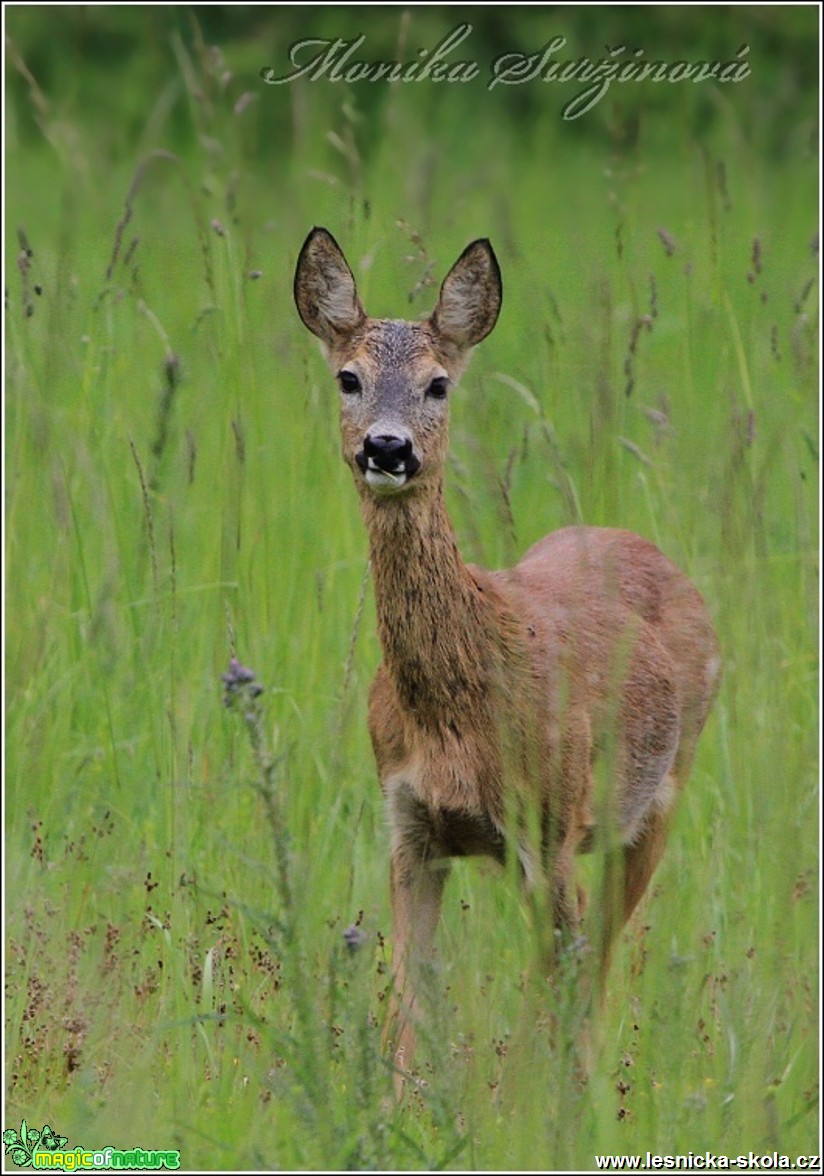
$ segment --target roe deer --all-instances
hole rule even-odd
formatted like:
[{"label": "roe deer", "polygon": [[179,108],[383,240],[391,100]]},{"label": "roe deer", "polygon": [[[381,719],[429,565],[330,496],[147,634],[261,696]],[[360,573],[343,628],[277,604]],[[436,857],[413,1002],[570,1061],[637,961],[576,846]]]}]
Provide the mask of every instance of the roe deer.
[{"label": "roe deer", "polygon": [[[583,903],[573,879],[573,855],[599,844],[621,864],[615,909],[604,916],[601,968],[607,967],[611,940],[636,907],[663,852],[670,810],[689,770],[695,746],[713,701],[721,669],[717,642],[704,602],[692,583],[651,542],[622,530],[571,525],[542,539],[513,570],[488,572],[462,562],[443,500],[449,395],[474,346],[493,330],[503,300],[499,267],[488,239],[476,240],[465,249],[442,283],[437,305],[428,320],[412,322],[367,317],[343,253],[329,231],[315,227],[302,245],[293,289],[301,321],[317,336],[339,385],[343,458],[351,466],[369,538],[382,660],[370,693],[369,728],[391,831],[395,1061],[401,1075],[409,1065],[414,1044],[415,976],[430,955],[451,856],[486,854],[501,862],[511,848],[531,889],[544,886],[554,928],[554,951],[577,940]],[[605,805],[593,780],[597,754],[608,756],[609,795]]]}]

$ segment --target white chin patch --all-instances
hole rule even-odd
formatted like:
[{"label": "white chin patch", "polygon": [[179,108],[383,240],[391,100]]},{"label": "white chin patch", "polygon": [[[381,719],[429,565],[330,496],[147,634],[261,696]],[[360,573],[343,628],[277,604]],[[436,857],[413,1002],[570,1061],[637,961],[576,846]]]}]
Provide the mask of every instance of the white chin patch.
[{"label": "white chin patch", "polygon": [[396,474],[386,472],[379,469],[369,467],[366,472],[365,478],[369,486],[374,490],[381,493],[393,493],[402,490],[407,482],[407,474],[403,471]]}]

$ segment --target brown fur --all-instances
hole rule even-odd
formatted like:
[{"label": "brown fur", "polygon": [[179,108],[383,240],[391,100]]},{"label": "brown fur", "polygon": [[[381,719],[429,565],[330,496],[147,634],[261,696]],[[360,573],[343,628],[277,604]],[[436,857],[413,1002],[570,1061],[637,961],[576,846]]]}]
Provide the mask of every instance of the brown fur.
[{"label": "brown fur", "polygon": [[[370,319],[363,311],[350,269],[331,234],[315,228],[304,243],[295,276],[295,299],[303,321],[321,340],[330,365],[341,381],[342,454],[352,468],[369,537],[383,660],[369,700],[369,727],[390,823],[395,990],[398,1013],[393,1047],[400,1070],[409,1066],[414,1042],[415,974],[431,952],[450,857],[483,854],[501,861],[514,849],[530,887],[544,888],[561,945],[577,940],[582,903],[573,879],[574,856],[597,845],[620,860],[622,896],[617,910],[604,912],[603,965],[608,964],[611,942],[642,896],[664,848],[668,815],[691,765],[695,744],[712,705],[720,670],[717,643],[704,603],[688,579],[650,543],[626,531],[585,527],[569,527],[541,539],[510,571],[488,572],[462,563],[443,501],[443,474],[448,442],[448,413],[437,381],[457,381],[472,349],[495,325],[501,302],[500,273],[488,241],[470,244],[444,281],[437,307],[427,322]],[[609,795],[599,797],[592,769],[599,753],[608,757]],[[407,447],[397,461],[381,452],[387,441]]]}]

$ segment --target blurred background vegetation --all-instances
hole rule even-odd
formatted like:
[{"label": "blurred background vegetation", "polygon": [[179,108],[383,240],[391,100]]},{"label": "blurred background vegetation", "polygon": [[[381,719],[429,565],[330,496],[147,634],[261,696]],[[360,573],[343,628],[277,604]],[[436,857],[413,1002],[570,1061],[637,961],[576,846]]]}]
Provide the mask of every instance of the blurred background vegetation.
[{"label": "blurred background vegetation", "polygon": [[[683,83],[674,99],[670,83],[615,86],[612,96],[578,124],[558,127],[559,134],[612,146],[628,136],[628,124],[639,123],[631,137],[643,136],[659,112],[672,112],[673,102],[689,104],[692,117],[683,129],[695,134],[710,127],[726,102],[735,104],[738,130],[758,148],[780,158],[794,149],[797,135],[806,136],[808,149],[815,150],[817,129],[817,17],[815,5],[555,6],[423,6],[409,9],[412,29],[402,9],[382,7],[205,5],[179,6],[66,6],[59,12],[34,4],[10,10],[7,32],[47,104],[21,102],[31,81],[11,67],[9,80],[16,130],[25,146],[35,142],[49,103],[59,105],[66,120],[82,122],[93,134],[115,139],[126,150],[162,135],[166,146],[183,148],[192,134],[176,49],[182,44],[195,53],[204,46],[217,47],[212,81],[233,102],[251,89],[260,103],[244,118],[244,147],[274,167],[273,140],[280,162],[288,149],[294,107],[283,91],[261,91],[257,74],[270,64],[278,77],[289,73],[288,47],[305,37],[352,40],[364,33],[366,39],[352,59],[370,61],[414,61],[418,47],[432,48],[452,28],[469,23],[473,31],[448,60],[475,60],[482,70],[474,84],[419,84],[413,100],[434,114],[446,101],[470,112],[490,103],[510,122],[512,133],[524,133],[550,109],[559,109],[572,87],[537,83],[496,87],[494,99],[480,97],[491,63],[504,52],[534,53],[560,33],[567,40],[558,60],[599,59],[611,47],[643,48],[645,61],[729,61],[747,44],[752,72],[743,94]],[[375,120],[391,89],[384,83],[357,85],[355,102],[364,119],[360,145],[367,150]],[[313,100],[339,104],[344,86],[316,86]]]}]

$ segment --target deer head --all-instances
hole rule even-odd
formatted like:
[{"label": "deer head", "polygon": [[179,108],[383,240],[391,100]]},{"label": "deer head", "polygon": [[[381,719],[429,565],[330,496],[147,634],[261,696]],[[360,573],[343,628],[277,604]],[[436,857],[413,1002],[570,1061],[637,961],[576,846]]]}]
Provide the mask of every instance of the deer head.
[{"label": "deer head", "polygon": [[464,370],[472,348],[494,328],[503,296],[497,260],[488,239],[479,239],[468,245],[443,281],[437,306],[427,320],[411,321],[369,318],[358,296],[355,279],[337,242],[325,228],[314,228],[307,237],[298,259],[294,286],[295,300],[302,322],[318,337],[339,385],[343,457],[351,467],[360,493],[384,496],[423,490],[441,482],[448,441],[448,392]]}]

